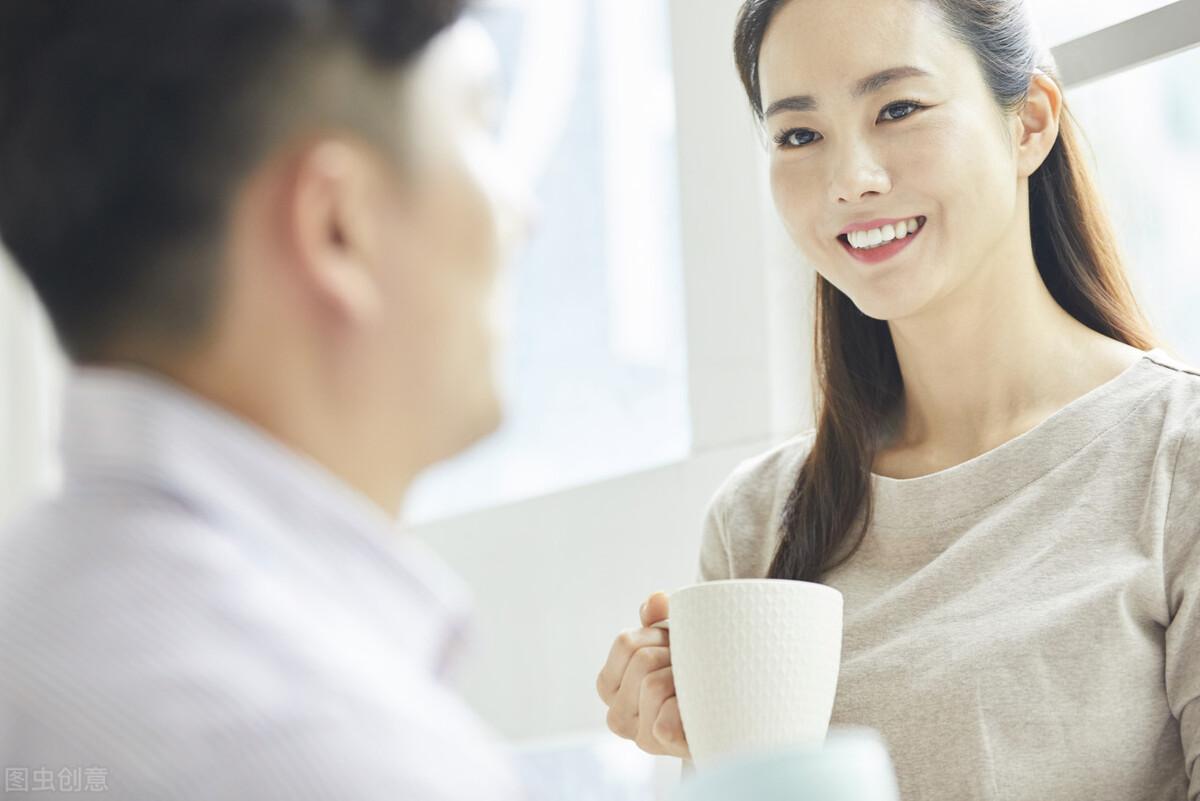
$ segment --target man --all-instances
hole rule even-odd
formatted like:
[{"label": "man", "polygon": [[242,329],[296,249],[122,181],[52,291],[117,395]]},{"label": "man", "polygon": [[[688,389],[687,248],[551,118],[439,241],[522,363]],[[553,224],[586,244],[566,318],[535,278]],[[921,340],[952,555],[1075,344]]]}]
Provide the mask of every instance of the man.
[{"label": "man", "polygon": [[7,788],[70,797],[90,788],[120,799],[508,799],[520,796],[515,777],[489,732],[444,685],[445,672],[461,648],[467,591],[423,546],[393,530],[404,491],[416,474],[494,430],[500,417],[491,364],[490,303],[504,244],[523,226],[521,210],[496,176],[486,111],[491,67],[481,31],[458,22],[461,0],[0,0],[0,238],[38,293],[74,366],[63,420],[63,489],[0,532],[0,752]]}]

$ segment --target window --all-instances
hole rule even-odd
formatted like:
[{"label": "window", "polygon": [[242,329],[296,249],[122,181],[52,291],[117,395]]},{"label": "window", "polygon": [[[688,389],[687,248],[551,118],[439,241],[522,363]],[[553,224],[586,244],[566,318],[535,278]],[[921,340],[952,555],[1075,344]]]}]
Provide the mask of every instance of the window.
[{"label": "window", "polygon": [[1192,364],[1200,364],[1200,328],[1195,317],[1200,305],[1200,274],[1191,233],[1195,226],[1196,187],[1200,185],[1200,96],[1195,91],[1196,76],[1200,75],[1200,47],[1133,69],[1069,91],[1066,97],[1092,148],[1093,162],[1138,297],[1166,345]]},{"label": "window", "polygon": [[508,418],[499,432],[457,459],[433,469],[414,485],[405,514],[410,523],[539,494],[676,460],[687,455],[690,442],[682,303],[673,91],[666,0],[492,0],[473,11],[494,38],[503,63],[507,116],[500,136],[513,163],[530,178],[540,209],[533,239],[510,268],[512,327],[502,372]]},{"label": "window", "polygon": [[1030,10],[1045,42],[1052,46],[1089,34],[1170,4],[1173,0],[1090,0],[1085,4],[1075,0],[1030,0]]}]

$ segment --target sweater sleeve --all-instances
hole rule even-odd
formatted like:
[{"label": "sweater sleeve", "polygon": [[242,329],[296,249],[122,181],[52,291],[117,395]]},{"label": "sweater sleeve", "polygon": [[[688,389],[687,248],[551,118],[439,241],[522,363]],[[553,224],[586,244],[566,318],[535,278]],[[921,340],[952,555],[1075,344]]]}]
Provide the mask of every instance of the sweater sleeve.
[{"label": "sweater sleeve", "polygon": [[1169,617],[1165,638],[1165,675],[1167,696],[1171,711],[1179,723],[1189,784],[1188,801],[1200,800],[1200,660],[1200,422],[1194,422],[1185,435],[1176,456],[1164,530],[1163,565]]}]

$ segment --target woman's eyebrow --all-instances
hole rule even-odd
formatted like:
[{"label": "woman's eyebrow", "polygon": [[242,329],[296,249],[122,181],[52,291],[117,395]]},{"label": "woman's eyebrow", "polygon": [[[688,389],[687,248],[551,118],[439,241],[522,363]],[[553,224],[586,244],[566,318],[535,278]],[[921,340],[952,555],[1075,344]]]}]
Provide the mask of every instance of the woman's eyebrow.
[{"label": "woman's eyebrow", "polygon": [[[893,81],[913,77],[932,77],[931,73],[918,67],[905,65],[886,69],[868,76],[859,81],[852,92],[852,98],[858,98],[877,91]],[[813,95],[794,95],[772,102],[763,115],[767,117],[785,111],[811,111],[819,107]]]}]

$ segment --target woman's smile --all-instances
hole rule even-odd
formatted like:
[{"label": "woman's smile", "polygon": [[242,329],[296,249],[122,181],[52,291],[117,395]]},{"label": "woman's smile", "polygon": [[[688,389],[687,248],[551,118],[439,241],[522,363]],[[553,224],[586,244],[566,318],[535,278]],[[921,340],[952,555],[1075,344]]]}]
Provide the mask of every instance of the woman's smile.
[{"label": "woman's smile", "polygon": [[853,258],[866,264],[876,264],[890,259],[906,250],[924,229],[928,219],[922,215],[894,225],[887,225],[867,231],[857,231],[846,234],[842,234],[837,237],[844,250]]}]

